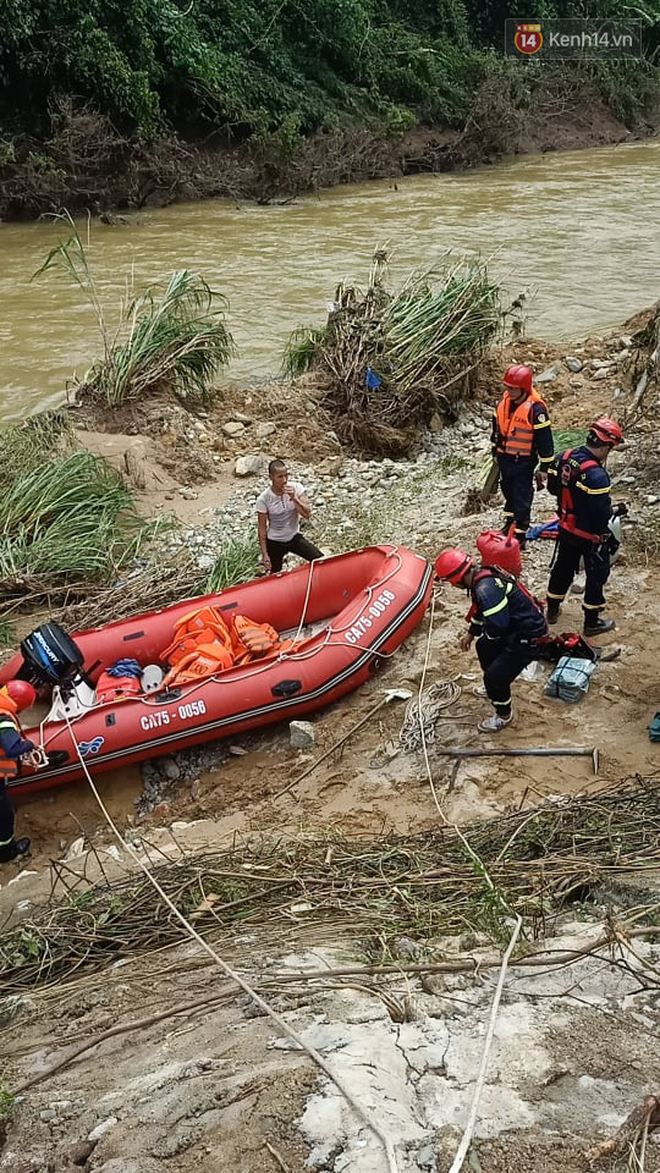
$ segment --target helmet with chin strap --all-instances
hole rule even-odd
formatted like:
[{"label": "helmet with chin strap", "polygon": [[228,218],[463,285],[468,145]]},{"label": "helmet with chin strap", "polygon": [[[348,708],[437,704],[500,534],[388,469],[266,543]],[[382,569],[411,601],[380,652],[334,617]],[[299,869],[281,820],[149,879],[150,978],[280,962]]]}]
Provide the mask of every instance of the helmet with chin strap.
[{"label": "helmet with chin strap", "polygon": [[614,446],[619,445],[623,439],[623,434],[620,425],[614,420],[608,417],[599,417],[591,426],[589,430],[589,436],[593,436],[602,443]]},{"label": "helmet with chin strap", "polygon": [[6,693],[16,705],[18,711],[22,711],[30,708],[36,703],[37,695],[35,688],[29,682],[18,679],[8,681],[4,688]]},{"label": "helmet with chin strap", "polygon": [[460,585],[464,577],[474,567],[474,560],[469,554],[458,548],[451,548],[442,552],[435,561],[435,570],[437,577],[454,585]]},{"label": "helmet with chin strap", "polygon": [[516,364],[509,367],[505,372],[502,378],[502,382],[505,387],[516,390],[523,390],[528,394],[532,392],[533,374],[531,368],[522,364]]}]

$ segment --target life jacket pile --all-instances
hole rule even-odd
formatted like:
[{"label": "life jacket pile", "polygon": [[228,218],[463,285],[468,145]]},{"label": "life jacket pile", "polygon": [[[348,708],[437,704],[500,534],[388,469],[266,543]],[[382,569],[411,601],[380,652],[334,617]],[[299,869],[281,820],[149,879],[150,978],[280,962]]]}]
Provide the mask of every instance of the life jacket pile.
[{"label": "life jacket pile", "polygon": [[293,641],[281,641],[275,629],[269,623],[259,623],[241,614],[234,615],[228,624],[218,607],[208,605],[183,617],[175,623],[174,640],[160,655],[160,659],[171,666],[163,682],[163,687],[171,687],[189,682],[202,680],[232,667],[258,660],[263,661],[290,648]]}]

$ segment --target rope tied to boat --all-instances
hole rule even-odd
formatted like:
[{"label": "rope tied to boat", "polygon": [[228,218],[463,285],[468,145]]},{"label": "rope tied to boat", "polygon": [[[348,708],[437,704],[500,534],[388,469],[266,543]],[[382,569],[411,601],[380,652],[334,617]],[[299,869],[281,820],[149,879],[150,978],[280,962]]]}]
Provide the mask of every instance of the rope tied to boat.
[{"label": "rope tied to boat", "polygon": [[435,725],[441,711],[453,705],[461,695],[461,687],[452,680],[445,681],[436,681],[418,695],[413,697],[407,704],[399,737],[399,743],[403,751],[410,754],[421,751],[423,743],[434,745],[436,732]]}]

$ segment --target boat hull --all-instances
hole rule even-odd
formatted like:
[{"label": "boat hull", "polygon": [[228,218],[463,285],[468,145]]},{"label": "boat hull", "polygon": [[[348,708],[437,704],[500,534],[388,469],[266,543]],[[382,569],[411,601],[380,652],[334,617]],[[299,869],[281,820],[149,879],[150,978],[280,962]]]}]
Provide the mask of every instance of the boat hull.
[{"label": "boat hull", "polygon": [[[93,775],[216,739],[235,735],[279,721],[299,718],[333,703],[371,677],[423,618],[434,582],[431,568],[424,558],[400,547],[381,546],[328,559],[198,599],[186,600],[172,607],[74,635],[88,665],[100,660],[90,673],[92,679],[117,658],[133,657],[143,666],[158,659],[159,651],[170,642],[175,621],[198,607],[212,603],[228,615],[239,610],[259,622],[267,620],[281,632],[309,625],[323,625],[317,634],[299,644],[296,653],[227,670],[214,677],[166,692],[101,705],[70,721],[44,724],[42,738],[39,726],[24,733],[49,753],[68,753],[65,763],[36,771],[22,767],[19,777],[10,784],[13,793],[26,793],[75,781],[85,775],[77,747]],[[20,656],[0,670],[0,684],[11,678],[20,665]]]}]

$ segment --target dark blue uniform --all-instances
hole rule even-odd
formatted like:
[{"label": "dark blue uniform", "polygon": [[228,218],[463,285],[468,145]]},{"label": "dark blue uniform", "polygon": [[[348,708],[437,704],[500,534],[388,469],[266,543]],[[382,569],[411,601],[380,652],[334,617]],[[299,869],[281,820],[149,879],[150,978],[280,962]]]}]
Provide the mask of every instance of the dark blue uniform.
[{"label": "dark blue uniform", "polygon": [[525,667],[538,656],[538,642],[548,636],[548,630],[542,607],[513,578],[490,569],[476,571],[471,590],[474,611],[470,621],[470,633],[478,636],[476,649],[483,672],[486,692],[498,715],[507,718],[511,712],[511,684]]},{"label": "dark blue uniform", "polygon": [[565,598],[580,564],[580,559],[584,559],[586,582],[583,606],[586,626],[598,619],[598,614],[605,604],[604,587],[610,572],[610,553],[614,543],[607,527],[613,511],[610,494],[611,481],[607,472],[587,446],[583,446],[557,456],[548,471],[548,490],[557,496],[560,523],[556,553],[551,572],[547,593],[550,617],[556,616],[560,604]]},{"label": "dark blue uniform", "polygon": [[[503,528],[505,533],[515,521],[515,537],[523,545],[530,522],[534,488],[534,475],[537,467],[545,473],[554,456],[554,444],[547,406],[541,401],[535,401],[531,406],[530,422],[532,433],[529,455],[508,453],[504,450],[507,446],[502,434],[497,412],[493,416],[491,440],[493,454],[498,463],[501,489],[504,497],[504,519]],[[503,405],[498,405],[498,410],[504,410],[509,419],[515,414],[517,407],[509,397],[505,395]]]},{"label": "dark blue uniform", "polygon": [[[15,819],[14,808],[6,788],[4,778],[0,777],[0,863],[12,861],[16,855],[14,836]],[[17,761],[23,755],[31,752],[34,748],[33,742],[22,737],[16,719],[9,714],[0,711],[0,749],[4,758]]]}]

